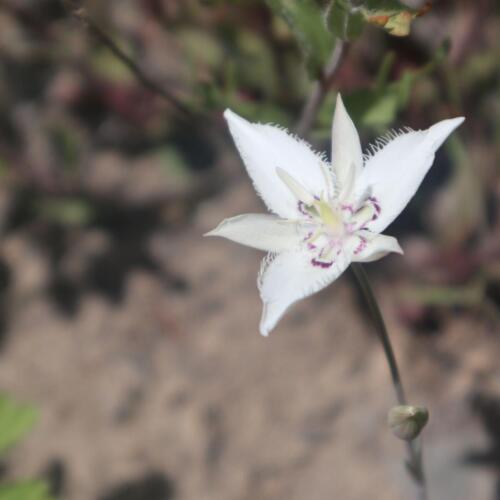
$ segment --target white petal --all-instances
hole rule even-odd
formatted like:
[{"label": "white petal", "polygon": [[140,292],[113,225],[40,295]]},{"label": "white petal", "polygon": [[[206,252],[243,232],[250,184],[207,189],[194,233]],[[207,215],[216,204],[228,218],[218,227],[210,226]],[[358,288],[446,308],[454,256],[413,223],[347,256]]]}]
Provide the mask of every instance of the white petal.
[{"label": "white petal", "polygon": [[331,267],[327,268],[316,267],[311,264],[311,253],[306,250],[282,253],[273,257],[269,256],[264,260],[258,282],[260,292],[264,307],[260,327],[261,334],[267,336],[290,306],[297,301],[310,295],[324,288],[337,278],[348,266],[350,261],[348,252],[342,252]]},{"label": "white petal", "polygon": [[390,236],[379,234],[374,235],[366,231],[360,231],[358,237],[357,237],[358,243],[354,248],[352,256],[352,262],[371,262],[381,258],[392,252],[403,254],[403,252],[396,238]]},{"label": "white petal", "polygon": [[354,186],[355,179],[361,173],[363,162],[362,152],[359,137],[355,127],[344,106],[340,95],[338,93],[332,127],[332,164],[337,177],[337,181],[340,187],[340,194],[339,196],[341,200],[347,198]]},{"label": "white petal", "polygon": [[298,248],[300,240],[300,232],[299,227],[296,223],[284,220],[276,216],[264,214],[246,214],[226,219],[221,222],[217,228],[205,234],[205,236],[216,236],[223,237],[235,242],[261,250],[272,252],[279,252]]},{"label": "white petal", "polygon": [[324,158],[313,151],[308,144],[299,140],[282,129],[271,125],[252,124],[237,115],[230,110],[226,110],[224,114],[227,121],[232,135],[243,161],[256,189],[270,210],[284,218],[293,218],[299,216],[298,205],[298,200],[277,174],[277,168],[282,169],[313,195],[319,196],[326,191],[330,194],[333,189],[332,173]]},{"label": "white petal", "polygon": [[370,231],[381,232],[398,216],[413,196],[433,163],[435,152],[452,132],[463,122],[464,118],[460,117],[439,122],[427,130],[423,131],[412,131],[399,135],[384,145],[371,157],[367,160],[356,189],[358,193],[371,186],[373,195],[382,209],[379,217],[368,225]]}]

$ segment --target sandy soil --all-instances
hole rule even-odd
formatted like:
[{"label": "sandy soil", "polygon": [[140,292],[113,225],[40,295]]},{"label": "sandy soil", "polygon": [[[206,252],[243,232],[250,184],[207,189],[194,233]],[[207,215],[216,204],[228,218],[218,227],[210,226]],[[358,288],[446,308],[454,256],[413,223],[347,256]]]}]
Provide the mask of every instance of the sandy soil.
[{"label": "sandy soil", "polygon": [[[53,297],[45,292],[53,285],[45,250],[23,230],[12,233],[4,243],[4,258],[10,270],[10,283],[4,292],[8,312],[0,361],[0,387],[40,406],[41,418],[35,430],[9,457],[7,476],[44,475],[50,479],[56,493],[68,500],[239,500],[410,499],[415,496],[402,468],[403,446],[385,427],[386,412],[394,402],[384,357],[362,310],[348,273],[327,290],[295,307],[268,340],[256,332],[261,308],[255,283],[260,256],[258,252],[214,239],[201,239],[201,234],[227,216],[261,209],[247,181],[235,180],[225,192],[200,204],[189,226],[166,232],[161,226],[143,235],[146,256],[154,265],[130,266],[118,293],[105,295],[99,287],[82,287],[76,299],[70,299],[71,290],[61,287]],[[404,262],[393,256],[376,269],[376,281],[412,402],[428,405],[432,416],[424,435],[426,461],[433,500],[488,500],[499,498],[498,437],[490,423],[499,417],[500,375],[500,341],[491,324],[459,312],[449,317],[435,335],[417,335],[402,326],[396,318],[397,284],[382,279],[386,271],[397,265],[404,271]],[[77,235],[59,268],[79,282],[92,268],[99,278],[113,282],[114,267],[139,249],[121,244],[100,267],[92,265],[110,242],[97,228]]]}]

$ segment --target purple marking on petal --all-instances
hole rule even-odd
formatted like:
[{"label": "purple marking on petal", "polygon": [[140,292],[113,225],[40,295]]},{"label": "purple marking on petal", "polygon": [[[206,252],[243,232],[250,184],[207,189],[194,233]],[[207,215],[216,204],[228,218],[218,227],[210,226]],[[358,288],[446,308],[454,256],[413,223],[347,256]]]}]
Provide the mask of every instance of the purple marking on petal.
[{"label": "purple marking on petal", "polygon": [[316,259],[317,258],[310,259],[313,266],[318,267],[325,269],[328,268],[332,266],[334,261],[328,261],[330,262],[325,261],[321,261]]},{"label": "purple marking on petal", "polygon": [[310,213],[305,209],[306,205],[301,201],[299,201],[297,206],[300,213],[304,215],[309,218],[311,218],[311,217]]},{"label": "purple marking on petal", "polygon": [[369,201],[371,202],[375,210],[375,214],[373,216],[371,220],[372,221],[376,220],[379,216],[381,212],[381,207],[377,198],[373,197],[369,197],[368,200]]},{"label": "purple marking on petal", "polygon": [[379,202],[377,198],[372,196],[367,199],[372,202],[374,206],[376,211],[379,213],[380,213],[381,209]]},{"label": "purple marking on petal", "polygon": [[356,229],[356,224],[351,222],[347,223],[345,223],[344,226],[347,233],[351,233],[355,231]]},{"label": "purple marking on petal", "polygon": [[341,205],[341,209],[343,210],[347,210],[352,216],[354,213],[354,209],[352,205],[350,204],[346,205]]},{"label": "purple marking on petal", "polygon": [[365,249],[367,245],[367,241],[365,237],[359,236],[360,240],[360,242],[354,251],[354,254],[359,254],[361,251]]},{"label": "purple marking on petal", "polygon": [[[314,235],[314,232],[310,230],[303,240],[305,243],[309,239]],[[313,250],[317,248],[317,246],[312,243],[308,242],[310,243],[307,243],[307,247],[309,250]]]}]

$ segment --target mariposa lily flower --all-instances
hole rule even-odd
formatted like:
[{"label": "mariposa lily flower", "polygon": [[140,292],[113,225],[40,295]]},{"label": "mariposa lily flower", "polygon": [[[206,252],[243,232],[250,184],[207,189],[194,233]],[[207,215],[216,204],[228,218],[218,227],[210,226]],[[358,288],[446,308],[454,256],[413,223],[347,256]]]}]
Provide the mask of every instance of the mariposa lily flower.
[{"label": "mariposa lily flower", "polygon": [[267,336],[290,306],[297,301],[322,289],[332,282],[353,262],[368,262],[377,260],[391,252],[404,253],[395,238],[381,233],[401,212],[415,193],[433,162],[435,153],[451,132],[464,121],[462,117],[442,121],[423,131],[404,130],[390,133],[378,139],[363,156],[358,133],[338,95],[332,130],[332,163],[328,162],[325,156],[314,152],[310,146],[277,126],[251,123],[229,110],[224,113],[232,136],[257,192],[273,214],[246,214],[227,219],[206,235],[223,237],[235,242],[268,252],[258,276],[258,286],[264,306],[260,327],[261,334]]}]

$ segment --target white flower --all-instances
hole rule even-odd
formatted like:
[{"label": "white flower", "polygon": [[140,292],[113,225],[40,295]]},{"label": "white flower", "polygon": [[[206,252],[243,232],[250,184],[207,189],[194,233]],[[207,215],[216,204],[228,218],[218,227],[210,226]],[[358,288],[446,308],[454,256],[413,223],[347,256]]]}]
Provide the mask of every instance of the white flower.
[{"label": "white flower", "polygon": [[318,291],[330,284],[353,262],[370,262],[381,258],[390,252],[403,253],[396,239],[380,233],[397,217],[413,196],[433,162],[435,153],[451,132],[463,122],[463,117],[441,121],[427,130],[392,133],[376,142],[369,153],[363,156],[358,134],[338,95],[332,129],[332,164],[328,163],[325,157],[314,152],[309,145],[276,126],[250,123],[228,109],[224,114],[236,145],[257,192],[274,215],[260,214],[246,214],[227,219],[207,235],[224,237],[235,242],[269,252],[263,263],[258,279],[258,286],[264,306],[260,327],[261,334],[267,336],[285,312],[293,303]]}]

